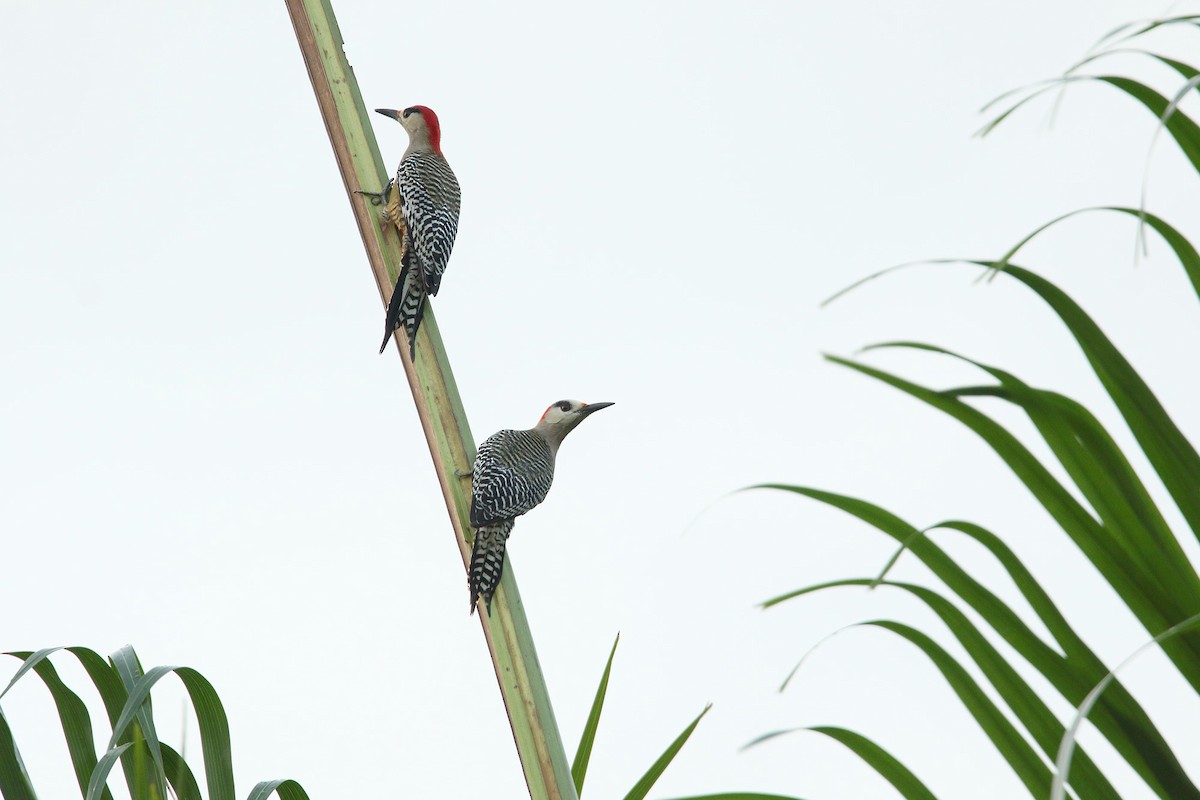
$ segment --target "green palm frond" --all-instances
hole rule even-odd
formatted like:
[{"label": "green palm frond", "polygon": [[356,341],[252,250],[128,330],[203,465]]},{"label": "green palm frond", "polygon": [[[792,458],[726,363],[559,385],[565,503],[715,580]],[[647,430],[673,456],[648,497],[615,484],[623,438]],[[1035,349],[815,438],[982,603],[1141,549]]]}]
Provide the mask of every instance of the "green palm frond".
[{"label": "green palm frond", "polygon": [[[899,341],[868,346],[864,354],[903,348],[969,364],[985,376],[981,384],[937,389],[859,360],[827,355],[827,360],[890,386],[963,424],[1000,458],[1058,528],[1092,564],[1150,636],[1147,646],[1160,650],[1196,694],[1200,692],[1200,576],[1185,547],[1185,538],[1200,538],[1200,455],[1144,379],[1080,304],[1047,278],[1012,261],[1027,243],[1079,214],[1099,211],[1122,214],[1155,231],[1171,248],[1200,299],[1200,254],[1178,227],[1141,208],[1105,206],[1066,213],[1032,231],[997,260],[927,262],[984,270],[984,276],[1018,281],[1054,312],[1096,376],[1150,467],[1141,475],[1112,433],[1088,407],[1060,391],[1032,386],[1010,371],[927,343]],[[935,664],[997,750],[1035,798],[1073,796],[1114,800],[1119,796],[1104,772],[1110,767],[1089,757],[1074,740],[1080,723],[1086,717],[1152,793],[1165,800],[1200,799],[1200,792],[1161,731],[1117,676],[1080,637],[1051,599],[1058,585],[1038,583],[1000,536],[973,522],[952,520],[921,528],[866,500],[804,486],[776,483],[750,487],[792,492],[840,509],[896,540],[897,549],[878,577],[835,580],[791,591],[764,602],[766,608],[834,587],[857,586],[901,590],[919,599],[939,618],[985,680],[980,684],[928,633],[891,619],[860,623],[886,629],[912,642]],[[1081,81],[1101,82],[1131,97],[1154,114],[1196,172],[1200,173],[1200,126],[1179,109],[1181,99],[1200,89],[1200,71],[1184,61],[1126,45],[1153,30],[1173,25],[1199,26],[1200,16],[1190,15],[1133,24],[1113,31],[1063,76],[1002,95],[985,108],[1001,108],[980,133],[985,135],[1019,109],[1050,90]],[[933,541],[946,535],[968,536],[998,561],[1051,638],[1038,635],[1018,613]],[[1124,75],[1078,75],[1078,70],[1116,52],[1141,54],[1172,68],[1185,82],[1172,96]],[[1077,713],[1074,721],[1062,721],[991,641],[998,636],[1024,665],[1036,671]],[[1043,447],[1031,448],[999,420],[972,403],[977,397],[998,400],[1019,410],[1030,421]],[[944,585],[944,591],[887,577],[897,561],[909,556],[918,559]],[[1160,482],[1184,523],[1173,529],[1151,486]],[[866,760],[883,776],[899,774],[894,759],[872,742],[876,758]],[[906,798],[931,796],[923,786],[896,786]],[[851,286],[895,274],[893,266]],[[964,610],[977,614],[983,627],[974,624]]]},{"label": "green palm frond", "polygon": [[[40,677],[54,700],[81,795],[86,800],[112,800],[108,776],[120,764],[130,796],[138,800],[164,800],[171,795],[181,800],[231,800],[235,798],[229,728],[224,708],[213,686],[197,671],[187,667],[159,666],[144,672],[133,648],[126,646],[105,659],[88,648],[74,647],[8,653],[23,662],[0,698],[9,692],[30,672]],[[161,679],[173,673],[187,690],[200,734],[207,793],[202,793],[194,773],[179,753],[157,738],[150,692]],[[83,699],[62,681],[50,657],[62,650],[74,656],[84,668],[105,709],[109,723],[108,744],[99,758],[94,747],[97,733]],[[0,792],[6,800],[36,797],[21,764],[16,744],[0,711]],[[277,780],[260,783],[249,795],[252,800],[264,800],[274,792],[284,800],[308,800],[304,790],[292,780]]]}]

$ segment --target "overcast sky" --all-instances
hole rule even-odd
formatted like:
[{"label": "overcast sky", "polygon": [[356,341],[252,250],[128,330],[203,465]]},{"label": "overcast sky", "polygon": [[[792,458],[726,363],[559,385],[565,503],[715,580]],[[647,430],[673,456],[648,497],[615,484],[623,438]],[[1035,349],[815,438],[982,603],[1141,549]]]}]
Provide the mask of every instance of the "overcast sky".
[{"label": "overcast sky", "polygon": [[[1049,130],[1047,97],[980,142],[978,107],[1002,91],[1060,73],[1114,26],[1167,8],[1133,1],[834,3],[767,2],[375,3],[336,0],[335,8],[367,107],[432,106],[465,197],[458,239],[435,309],[477,442],[499,428],[531,426],[549,403],[564,398],[617,402],[565,442],[548,502],[517,522],[509,548],[568,751],[572,753],[614,634],[622,637],[585,794],[620,797],[707,701],[716,704],[652,796],[746,789],[817,798],[892,798],[892,789],[838,744],[804,733],[739,753],[746,741],[777,727],[839,723],[889,747],[941,797],[1010,798],[1024,791],[923,654],[882,630],[852,629],[823,644],[784,695],[775,690],[796,661],[826,634],[862,619],[899,617],[951,642],[933,617],[897,592],[840,590],[762,612],[756,602],[812,582],[876,574],[892,550],[890,540],[812,501],[767,492],[725,495],[760,480],[801,483],[869,498],[921,526],[960,516],[989,526],[1013,546],[1102,656],[1115,663],[1147,637],[1003,466],[965,429],[912,400],[819,358],[890,338],[933,341],[1078,397],[1128,437],[1067,335],[1032,295],[1003,280],[980,286],[966,268],[921,268],[875,283],[822,311],[820,300],[863,275],[899,262],[936,257],[996,257],[1035,226],[1083,205],[1136,204],[1155,120],[1111,87],[1074,87]],[[146,665],[191,665],[213,681],[230,714],[239,797],[262,778],[296,777],[314,797],[521,797],[524,784],[479,624],[468,616],[466,580],[396,349],[376,355],[383,313],[283,3],[3,3],[0,291],[0,523],[5,535],[0,649],[84,644],[105,654],[132,642]],[[1034,243],[1020,260],[1068,289],[1103,325],[1195,441],[1197,313],[1181,269],[1160,242],[1135,266],[1131,220],[1099,215],[1074,220]],[[3,702],[42,797],[73,797],[74,782],[48,694],[30,679]],[[1200,749],[1196,696],[1153,654],[1126,679],[1183,755]],[[1149,163],[1150,208],[1195,237],[1196,176],[1165,139]],[[977,382],[981,376],[930,355],[883,353],[868,360],[938,387]],[[938,540],[1011,599],[996,565],[945,533]],[[170,679],[155,693],[164,737],[176,735],[182,693]],[[406,146],[400,126],[377,116],[376,133],[389,166]],[[1179,82],[1151,64],[1113,59],[1171,94]],[[1109,775],[1129,799],[1148,792],[1118,765]],[[1151,41],[1185,56],[1196,36]],[[81,692],[84,675],[64,657],[55,662]],[[922,581],[928,574],[908,559],[895,575]],[[1113,752],[1086,735],[1093,758],[1111,764]]]}]

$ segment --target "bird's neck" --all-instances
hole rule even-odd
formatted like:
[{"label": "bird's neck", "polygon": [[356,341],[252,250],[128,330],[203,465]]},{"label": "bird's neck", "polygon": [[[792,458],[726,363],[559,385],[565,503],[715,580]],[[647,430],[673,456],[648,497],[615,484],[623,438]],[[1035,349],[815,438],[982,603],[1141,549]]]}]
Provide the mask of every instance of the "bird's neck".
[{"label": "bird's neck", "polygon": [[549,446],[552,454],[556,454],[561,443],[569,431],[562,426],[558,425],[539,425],[532,429],[533,432],[543,438]]},{"label": "bird's neck", "polygon": [[440,142],[428,130],[418,130],[410,133],[410,142],[406,154],[421,152],[434,154],[438,156],[442,156],[440,146]]}]

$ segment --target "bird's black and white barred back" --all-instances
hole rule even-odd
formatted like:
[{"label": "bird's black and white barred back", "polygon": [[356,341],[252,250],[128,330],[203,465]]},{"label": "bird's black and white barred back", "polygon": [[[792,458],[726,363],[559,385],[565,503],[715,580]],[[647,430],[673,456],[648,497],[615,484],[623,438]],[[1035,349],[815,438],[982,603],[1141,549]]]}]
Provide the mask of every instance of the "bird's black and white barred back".
[{"label": "bird's black and white barred back", "polygon": [[503,430],[486,439],[479,448],[474,467],[470,520],[473,527],[490,524],[500,520],[511,519],[526,513],[544,500],[552,484],[555,458],[548,440],[535,430]]},{"label": "bird's black and white barred back", "polygon": [[385,218],[397,228],[404,243],[403,267],[393,291],[387,314],[382,352],[396,327],[403,327],[408,335],[411,354],[415,356],[415,336],[421,322],[429,295],[436,295],[451,254],[456,236],[461,202],[461,191],[456,178],[440,149],[440,123],[432,110],[424,106],[412,106],[401,111],[376,109],[380,113],[398,120],[409,134],[409,145],[401,160],[395,177],[385,193]]},{"label": "bird's black and white barred back", "polygon": [[457,231],[461,200],[460,187],[447,161],[438,152],[414,151],[401,160],[395,180],[400,193],[404,220],[408,231],[410,248],[424,281],[424,289],[431,295],[436,295],[452,251]]}]

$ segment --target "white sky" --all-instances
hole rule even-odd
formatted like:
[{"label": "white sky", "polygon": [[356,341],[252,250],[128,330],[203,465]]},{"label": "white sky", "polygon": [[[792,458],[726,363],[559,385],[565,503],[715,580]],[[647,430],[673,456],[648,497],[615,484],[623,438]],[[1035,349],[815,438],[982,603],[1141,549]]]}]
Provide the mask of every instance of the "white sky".
[{"label": "white sky", "polygon": [[[965,268],[924,268],[877,283],[822,312],[817,302],[860,276],[898,262],[941,256],[994,257],[1038,224],[1083,205],[1136,204],[1154,119],[1130,99],[1094,85],[1074,88],[1049,132],[1045,100],[980,143],[978,107],[1004,90],[1059,73],[1113,26],[1166,8],[1137,2],[883,3],[373,3],[336,0],[335,9],[368,107],[430,104],[442,117],[444,149],[465,191],[460,236],[435,308],[477,441],[501,427],[529,427],[552,400],[617,401],[570,437],[548,502],[517,523],[510,549],[568,751],[572,753],[614,633],[623,634],[585,795],[620,797],[708,700],[716,703],[653,796],[746,789],[814,798],[891,798],[891,788],[838,744],[804,733],[739,754],[738,747],[770,729],[824,723],[852,727],[889,748],[943,797],[1009,798],[1024,792],[924,655],[881,630],[851,630],[822,645],[785,695],[775,689],[797,659],[825,635],[860,619],[901,617],[957,649],[932,616],[898,592],[841,590],[762,613],[754,603],[812,582],[875,574],[892,550],[890,540],[814,502],[760,491],[714,502],[733,489],[764,480],[809,484],[874,500],[918,525],[961,516],[991,527],[1015,548],[1097,650],[1114,663],[1147,638],[1025,492],[971,433],[912,400],[819,359],[880,340],[921,339],[953,348],[1084,400],[1109,422],[1117,420],[1065,332],[1030,294],[1005,281],[976,286]],[[5,533],[0,649],[85,644],[105,654],[133,642],[145,665],[192,665],[213,681],[230,714],[240,797],[259,779],[293,776],[315,797],[520,797],[525,789],[483,639],[468,611],[466,582],[397,353],[376,354],[382,311],[283,4],[9,3],[3,6],[0,291],[0,524]],[[1197,301],[1162,242],[1136,267],[1128,218],[1081,217],[1035,243],[1021,260],[1065,287],[1099,319],[1195,440]],[[50,696],[32,679],[3,701],[37,785],[47,799],[75,795]],[[1196,698],[1160,657],[1148,657],[1126,679],[1184,756],[1200,747]],[[1150,207],[1195,237],[1195,176],[1170,141],[1150,161]],[[939,387],[982,380],[931,355],[871,354],[868,360]],[[1012,598],[991,562],[946,534],[937,539]],[[177,729],[181,691],[166,684],[157,697],[165,737]],[[375,125],[389,165],[405,147],[401,128],[379,116]],[[1116,59],[1166,91],[1179,85],[1165,69]],[[1119,764],[1108,773],[1129,799],[1148,794]],[[921,581],[927,573],[908,559],[895,575]],[[1083,740],[1104,764],[1114,760],[1093,734]],[[78,689],[82,672],[56,660]]]}]

